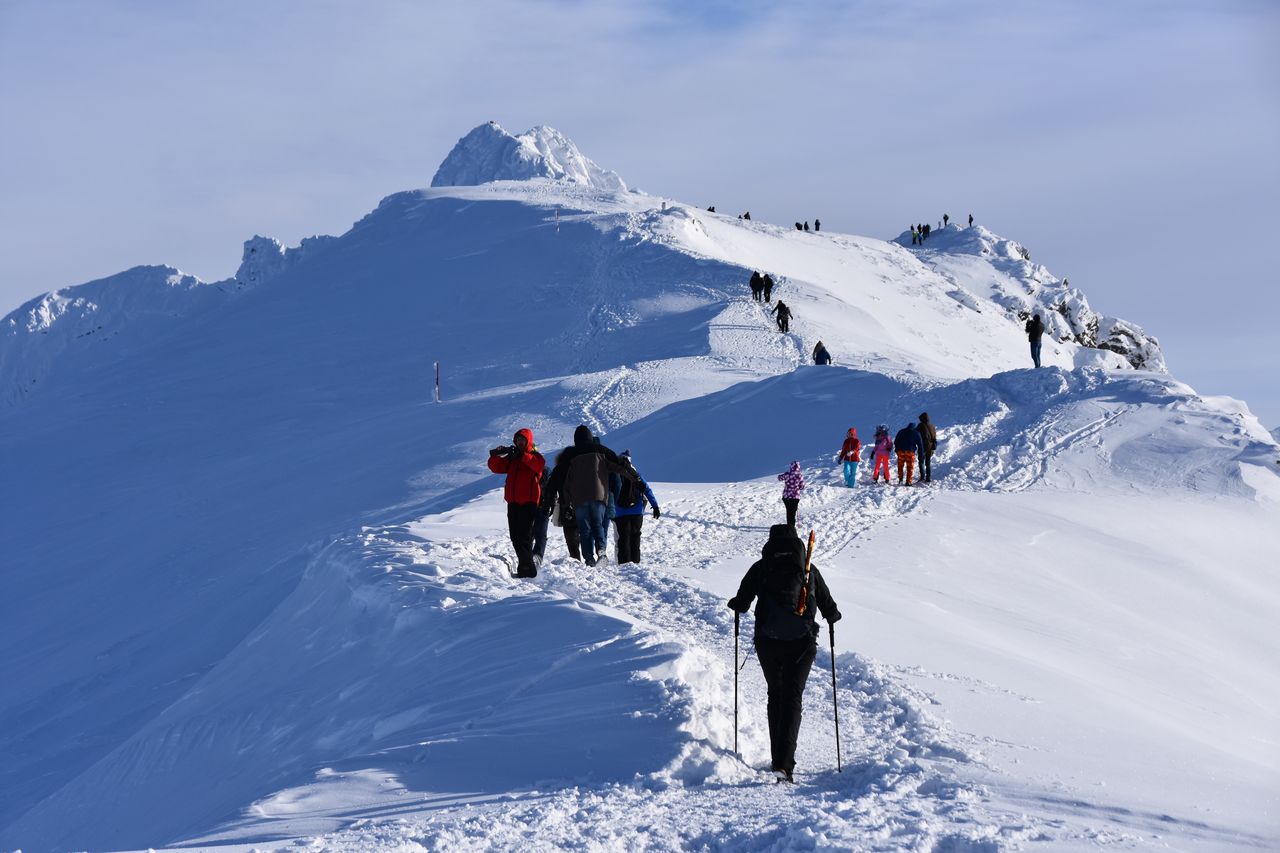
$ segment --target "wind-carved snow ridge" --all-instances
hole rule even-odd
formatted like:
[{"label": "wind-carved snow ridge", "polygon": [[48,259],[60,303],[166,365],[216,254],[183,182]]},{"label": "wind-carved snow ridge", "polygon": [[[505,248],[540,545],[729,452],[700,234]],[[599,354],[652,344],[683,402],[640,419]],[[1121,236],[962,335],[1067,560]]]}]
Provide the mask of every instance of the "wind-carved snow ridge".
[{"label": "wind-carved snow ridge", "polygon": [[[30,300],[0,320],[0,404],[20,403],[42,388],[56,366],[61,370],[71,362],[83,367],[109,361],[141,335],[199,310],[221,295],[219,288],[169,266],[139,266],[106,278],[48,293]],[[119,338],[127,330],[126,339]]]},{"label": "wind-carved snow ridge", "polygon": [[574,143],[554,128],[540,125],[518,135],[512,135],[495,122],[490,121],[475,128],[458,142],[440,166],[431,182],[432,187],[477,185],[502,180],[526,180],[534,178],[548,178],[586,185],[597,189],[624,192],[628,189],[617,173],[603,169],[582,154]]},{"label": "wind-carved snow ridge", "polygon": [[[970,291],[984,296],[1017,320],[1024,321],[1038,312],[1045,324],[1047,333],[1055,340],[1116,353],[1135,368],[1165,372],[1167,368],[1158,340],[1133,323],[1099,313],[1092,308],[1082,291],[1051,274],[1043,265],[1032,262],[1030,252],[1019,243],[999,236],[981,226],[965,227],[951,224],[931,233],[925,245],[912,247],[908,232],[898,236],[895,242],[913,250],[924,263],[959,286],[961,293]],[[957,296],[958,301],[973,307],[971,301]],[[974,265],[976,258],[986,263]]]},{"label": "wind-carved snow ridge", "polygon": [[318,248],[336,242],[337,238],[330,236],[318,236],[303,239],[298,247],[286,248],[277,239],[255,235],[244,243],[242,262],[235,275],[234,280],[242,286],[258,285],[276,277],[309,256]]}]

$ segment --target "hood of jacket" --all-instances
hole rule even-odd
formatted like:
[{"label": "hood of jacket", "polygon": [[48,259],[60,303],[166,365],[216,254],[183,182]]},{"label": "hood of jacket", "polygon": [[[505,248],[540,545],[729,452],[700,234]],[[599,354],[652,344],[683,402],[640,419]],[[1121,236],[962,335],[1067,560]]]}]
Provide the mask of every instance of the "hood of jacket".
[{"label": "hood of jacket", "polygon": [[847,438],[852,438],[854,439],[858,438],[856,428],[850,427],[847,433]]},{"label": "hood of jacket", "polygon": [[534,441],[534,437],[530,428],[522,428],[516,431],[516,435],[523,435],[526,440],[526,448],[527,452],[532,452],[537,450]]},{"label": "hood of jacket", "polygon": [[771,526],[768,539],[762,548],[761,553],[762,558],[767,559],[779,557],[797,557],[802,563],[804,556],[804,544],[791,526],[786,524],[776,524]]},{"label": "hood of jacket", "polygon": [[574,446],[580,448],[589,449],[595,446],[595,439],[589,428],[585,425],[581,425],[575,429],[574,436]]}]

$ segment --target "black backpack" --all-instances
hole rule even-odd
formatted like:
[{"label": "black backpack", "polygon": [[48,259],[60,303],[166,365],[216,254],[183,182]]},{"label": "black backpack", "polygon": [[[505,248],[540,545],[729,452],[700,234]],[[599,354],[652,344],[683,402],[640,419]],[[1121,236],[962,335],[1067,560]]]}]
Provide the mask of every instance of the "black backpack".
[{"label": "black backpack", "polygon": [[642,503],[645,499],[643,483],[634,481],[626,477],[622,477],[621,487],[615,500],[615,506],[626,508],[632,508]]}]

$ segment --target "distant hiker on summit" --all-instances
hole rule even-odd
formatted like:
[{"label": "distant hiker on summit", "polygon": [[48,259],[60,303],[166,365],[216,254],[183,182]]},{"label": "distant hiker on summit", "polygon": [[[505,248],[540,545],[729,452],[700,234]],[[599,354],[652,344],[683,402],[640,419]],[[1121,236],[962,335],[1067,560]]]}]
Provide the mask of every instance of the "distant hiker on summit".
[{"label": "distant hiker on summit", "polygon": [[899,485],[903,482],[904,466],[906,474],[906,485],[911,485],[913,477],[915,456],[919,451],[920,437],[913,423],[899,430],[894,439],[894,447],[897,458],[898,480]]},{"label": "distant hiker on summit", "polygon": [[942,221],[944,228],[949,224],[949,215],[944,213]]},{"label": "distant hiker on summit", "polygon": [[1041,368],[1041,344],[1045,327],[1038,313],[1025,323],[1024,329],[1028,337],[1032,359],[1036,368]]},{"label": "distant hiker on summit", "polygon": [[874,460],[873,473],[873,483],[877,482],[879,475],[883,471],[884,482],[889,483],[890,464],[889,460],[893,449],[893,442],[889,435],[887,426],[882,424],[876,427],[874,438],[873,456]]},{"label": "distant hiker on summit", "polygon": [[813,229],[815,233],[820,231],[820,226],[821,224],[819,219],[815,218],[814,223],[814,227]]},{"label": "distant hiker on summit", "polygon": [[850,426],[837,459],[843,462],[843,474],[846,486],[851,488],[855,486],[858,465],[860,460],[860,454],[861,444],[857,434],[856,428]]},{"label": "distant hiker on summit", "polygon": [[974,218],[972,214],[969,214],[968,219],[968,224],[970,228],[973,228]]},{"label": "distant hiker on summit", "polygon": [[937,443],[937,435],[935,427],[931,421],[927,412],[922,412],[919,417],[918,431],[921,435],[922,443],[921,454],[919,460],[919,480],[926,483],[931,482],[931,459],[936,449]]},{"label": "distant hiker on summit", "polygon": [[781,300],[779,301],[771,312],[776,315],[778,328],[780,332],[787,333],[789,330],[789,321],[792,317],[792,313],[789,307]]},{"label": "distant hiker on summit", "polygon": [[798,461],[793,460],[787,471],[778,475],[777,479],[784,482],[782,500],[786,510],[787,524],[794,529],[799,502],[805,487],[805,481]]},{"label": "distant hiker on summit", "polygon": [[763,278],[758,271],[753,271],[749,282],[749,286],[752,292],[753,300],[758,301],[762,301],[762,294],[764,289]]},{"label": "distant hiker on summit", "polygon": [[574,431],[574,444],[564,450],[552,472],[548,485],[548,493],[542,497],[544,511],[550,511],[551,497],[563,488],[578,525],[581,552],[585,563],[593,567],[598,560],[605,557],[607,548],[606,503],[608,495],[608,474],[614,471],[630,481],[638,476],[628,467],[623,465],[613,451],[599,443],[586,425],[581,425]]},{"label": "distant hiker on summit", "polygon": [[767,272],[762,279],[764,301],[767,303],[771,303],[771,294],[775,284],[773,278]]},{"label": "distant hiker on summit", "polygon": [[818,341],[813,352],[813,360],[815,365],[830,365],[832,361],[831,355],[825,346],[822,341]]},{"label": "distant hiker on summit", "polygon": [[624,480],[619,474],[610,474],[609,478],[615,506],[615,523],[617,535],[617,559],[619,564],[640,563],[640,543],[646,503],[650,505],[653,518],[657,520],[661,515],[657,500],[648,484],[635,469],[629,449],[623,451],[619,458],[635,475],[636,480]]},{"label": "distant hiker on summit", "polygon": [[803,229],[806,233],[810,231],[810,229],[808,221],[804,221],[803,225]]},{"label": "distant hiker on summit", "polygon": [[540,481],[546,462],[535,447],[531,430],[523,428],[515,433],[512,445],[495,447],[489,452],[488,467],[493,473],[506,474],[504,489],[510,538],[516,553],[517,564],[516,577],[535,577],[540,560],[534,555],[534,532],[542,496]]},{"label": "distant hiker on summit", "polygon": [[805,684],[816,656],[818,629],[815,614],[818,610],[830,625],[839,620],[841,615],[817,566],[806,560],[806,548],[791,526],[773,525],[758,561],[748,569],[735,596],[727,604],[737,614],[749,612],[753,599],[758,599],[755,611],[754,643],[768,688],[767,712],[771,751],[771,769],[781,775],[780,781],[794,782],[795,752],[802,715],[802,701]]},{"label": "distant hiker on summit", "polygon": [[918,245],[920,241],[920,236],[915,225],[914,224],[910,226],[910,230],[912,245]]}]

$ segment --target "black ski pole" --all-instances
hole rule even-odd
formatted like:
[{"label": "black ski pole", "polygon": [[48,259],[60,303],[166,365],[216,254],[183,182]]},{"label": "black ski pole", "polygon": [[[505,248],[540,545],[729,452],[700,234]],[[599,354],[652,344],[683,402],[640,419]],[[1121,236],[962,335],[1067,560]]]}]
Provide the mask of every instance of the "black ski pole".
[{"label": "black ski pole", "polygon": [[735,610],[735,624],[734,628],[735,648],[734,681],[734,747],[735,755],[738,755],[738,683],[739,631],[740,613]]},{"label": "black ski pole", "polygon": [[828,622],[829,629],[831,652],[832,683],[833,687],[833,705],[835,724],[835,734],[837,754],[837,771],[842,773],[838,710],[838,703],[836,693],[836,673],[835,662],[836,658],[834,648],[834,623]]}]

